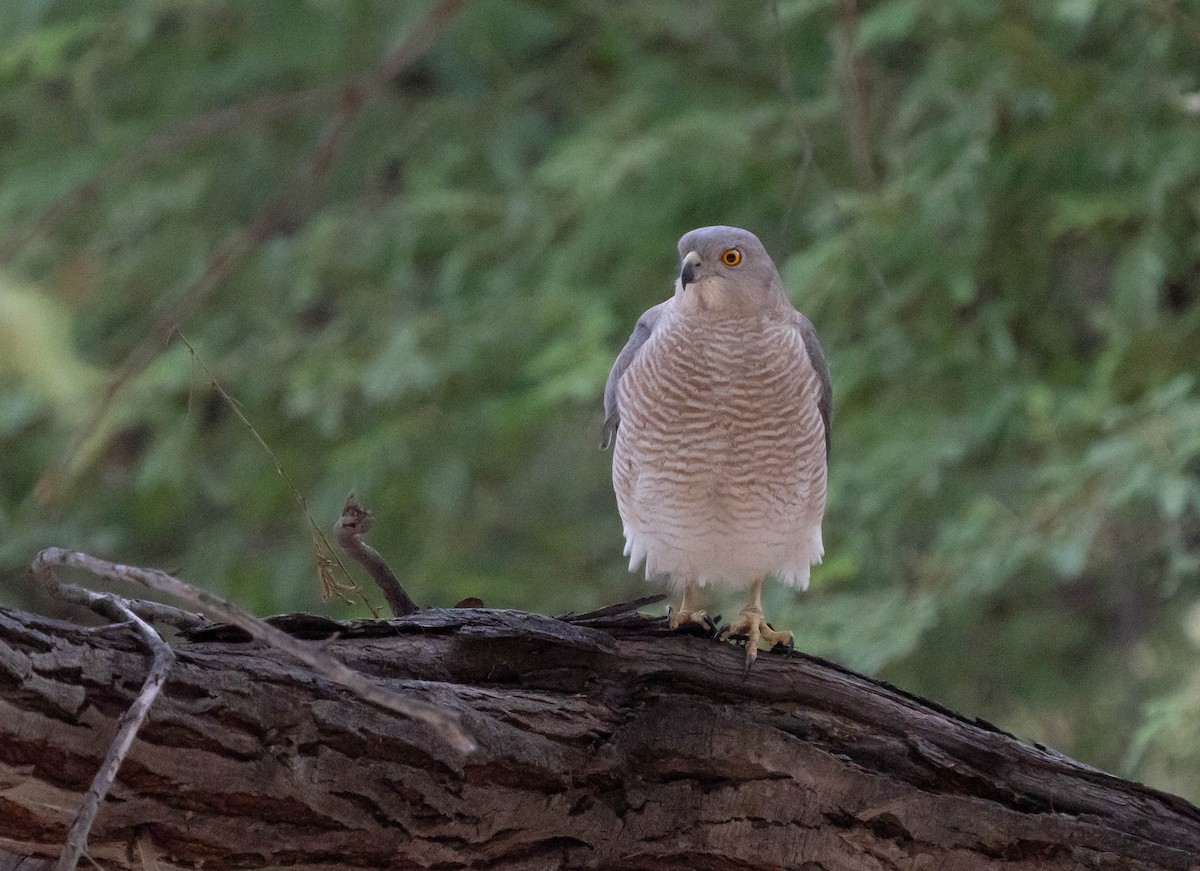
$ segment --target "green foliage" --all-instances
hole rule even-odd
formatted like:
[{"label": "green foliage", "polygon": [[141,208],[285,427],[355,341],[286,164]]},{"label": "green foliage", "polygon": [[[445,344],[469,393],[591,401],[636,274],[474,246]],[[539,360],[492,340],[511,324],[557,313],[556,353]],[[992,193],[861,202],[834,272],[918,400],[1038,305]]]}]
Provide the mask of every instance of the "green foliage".
[{"label": "green foliage", "polygon": [[[554,613],[644,591],[624,570],[606,457],[597,450],[602,380],[639,312],[668,294],[681,232],[718,221],[756,229],[776,257],[791,293],[823,335],[835,381],[834,447],[826,561],[806,596],[771,591],[771,616],[796,629],[799,643],[1084,758],[1199,799],[1200,415],[1199,3],[1113,0],[865,2],[856,21],[835,0],[627,4],[498,0],[467,5],[420,59],[367,104],[325,183],[302,184],[281,223],[181,326],[286,466],[318,520],[331,523],[350,488],[378,515],[374,544],[392,560],[416,601],[445,604],[466,596]],[[172,346],[119,392],[104,420],[81,433],[109,378],[161,317],[186,310],[186,291],[220,247],[285,190],[340,112],[336,88],[372,67],[421,20],[413,4],[21,0],[0,5],[0,247],[14,251],[0,290],[0,573],[8,600],[29,602],[23,566],[48,543],[169,568],[264,612],[320,606],[305,524],[270,462],[181,347]],[[35,226],[42,209],[89,178],[100,183],[53,221]],[[255,108],[206,136],[183,124],[253,101]],[[315,90],[284,111],[279,94]]]}]

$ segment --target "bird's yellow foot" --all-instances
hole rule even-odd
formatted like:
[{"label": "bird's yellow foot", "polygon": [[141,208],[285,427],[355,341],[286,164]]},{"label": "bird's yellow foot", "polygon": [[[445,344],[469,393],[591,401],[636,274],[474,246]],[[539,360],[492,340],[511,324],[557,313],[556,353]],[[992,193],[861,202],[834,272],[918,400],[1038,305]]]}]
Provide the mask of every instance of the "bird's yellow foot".
[{"label": "bird's yellow foot", "polygon": [[763,612],[756,608],[747,608],[742,610],[737,619],[722,628],[719,633],[720,640],[731,640],[746,644],[746,662],[744,671],[747,675],[755,660],[760,642],[765,644],[769,650],[775,651],[792,650],[794,646],[794,634],[789,631],[778,631],[765,621]]},{"label": "bird's yellow foot", "polygon": [[689,634],[696,634],[711,638],[717,633],[719,616],[715,620],[702,609],[689,609],[681,607],[677,610],[668,605],[668,616],[669,626],[671,630]]}]

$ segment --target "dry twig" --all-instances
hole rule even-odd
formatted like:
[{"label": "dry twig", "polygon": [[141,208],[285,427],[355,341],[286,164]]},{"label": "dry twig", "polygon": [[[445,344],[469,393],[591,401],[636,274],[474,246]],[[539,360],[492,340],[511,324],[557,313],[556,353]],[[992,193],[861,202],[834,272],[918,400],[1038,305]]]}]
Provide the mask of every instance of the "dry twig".
[{"label": "dry twig", "polygon": [[566,622],[577,623],[583,623],[606,618],[630,615],[637,615],[638,610],[649,605],[660,603],[669,597],[665,594],[654,594],[630,600],[623,601],[580,614],[569,613],[556,618]]},{"label": "dry twig", "polygon": [[[293,499],[302,513],[313,535],[313,554],[324,597],[336,595],[347,603],[351,602],[343,594],[356,591],[373,616],[378,617],[378,612],[353,581],[348,569],[331,546],[325,534],[316,522],[308,508],[307,501],[283,466],[279,458],[242,411],[240,406],[223,387],[187,338],[180,331],[176,333],[208,377],[213,387],[263,450],[267,453],[275,464],[276,472],[284,481]],[[347,583],[338,583],[333,571],[334,564],[340,568]]]},{"label": "dry twig", "polygon": [[152,611],[176,626],[206,622],[200,616],[147,602],[131,603],[115,595],[97,593],[58,581],[53,567],[59,562],[53,549],[38,554],[31,567],[35,579],[60,598],[82,604],[101,615],[134,627],[152,653],[152,661],[139,693],[119,721],[118,728],[100,767],[94,776],[68,833],[65,845],[56,865],[56,871],[74,871],[86,848],[88,836],[100,806],[115,781],[117,773],[164,682],[175,660],[174,652],[153,627],[139,616],[139,612]]},{"label": "dry twig", "polygon": [[362,538],[371,528],[373,521],[371,513],[359,504],[352,491],[346,500],[342,514],[335,526],[339,544],[350,557],[364,567],[383,593],[394,616],[401,617],[417,612],[419,608],[408,595],[390,567],[377,550],[363,542]]}]

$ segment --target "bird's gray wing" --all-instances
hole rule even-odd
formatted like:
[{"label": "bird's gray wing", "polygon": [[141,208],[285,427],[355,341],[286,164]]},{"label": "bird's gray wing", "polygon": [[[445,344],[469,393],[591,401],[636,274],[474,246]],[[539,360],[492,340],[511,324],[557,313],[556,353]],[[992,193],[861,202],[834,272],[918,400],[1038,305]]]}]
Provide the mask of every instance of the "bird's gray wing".
[{"label": "bird's gray wing", "polygon": [[832,409],[832,386],[829,369],[824,352],[814,327],[807,317],[797,311],[796,321],[810,361],[817,375],[820,388],[818,407],[824,426],[826,455],[828,460],[831,442],[830,427],[830,420]]},{"label": "bird's gray wing", "polygon": [[610,448],[619,423],[619,414],[617,406],[618,388],[621,378],[651,334],[669,300],[649,309],[640,316],[629,339],[615,361],[606,383],[604,394],[604,405],[605,419],[602,430],[601,449]]}]

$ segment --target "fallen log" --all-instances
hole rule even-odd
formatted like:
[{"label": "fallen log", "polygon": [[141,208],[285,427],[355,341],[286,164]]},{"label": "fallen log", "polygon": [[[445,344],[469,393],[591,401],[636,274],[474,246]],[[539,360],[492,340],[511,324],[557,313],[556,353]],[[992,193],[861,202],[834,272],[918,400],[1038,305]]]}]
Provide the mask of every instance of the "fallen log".
[{"label": "fallen log", "polygon": [[[476,749],[457,751],[427,725],[374,706],[231,627],[203,627],[173,641],[176,661],[90,831],[88,855],[106,869],[202,864],[207,871],[244,868],[735,869],[1136,869],[1200,869],[1200,810],[1179,798],[1123,780],[834,664],[804,654],[763,655],[745,680],[741,652],[709,639],[671,635],[662,621],[617,609],[558,619],[509,610],[429,609],[398,619],[342,623],[300,615],[274,621],[397,694],[456,715]],[[0,608],[0,871],[50,868],[123,712],[137,695],[150,661],[145,648],[127,627],[90,628]]]}]

